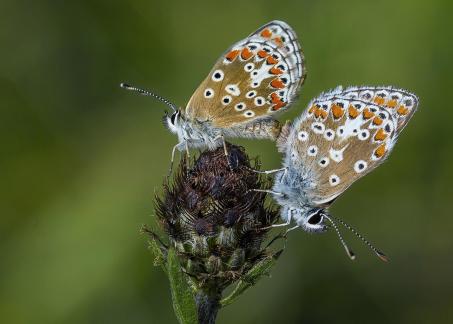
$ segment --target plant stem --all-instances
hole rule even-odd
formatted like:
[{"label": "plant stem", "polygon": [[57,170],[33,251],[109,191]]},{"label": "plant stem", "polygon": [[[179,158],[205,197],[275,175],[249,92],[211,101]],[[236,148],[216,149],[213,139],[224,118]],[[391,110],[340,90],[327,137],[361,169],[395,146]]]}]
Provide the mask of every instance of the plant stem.
[{"label": "plant stem", "polygon": [[216,292],[212,293],[201,290],[196,293],[195,300],[198,314],[199,324],[215,324],[215,322],[220,305],[221,294]]}]

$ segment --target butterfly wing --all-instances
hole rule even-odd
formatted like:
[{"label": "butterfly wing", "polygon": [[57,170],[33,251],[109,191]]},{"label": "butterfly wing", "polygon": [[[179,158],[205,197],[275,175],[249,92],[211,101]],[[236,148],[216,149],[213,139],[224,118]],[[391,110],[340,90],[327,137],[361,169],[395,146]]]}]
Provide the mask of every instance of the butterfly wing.
[{"label": "butterfly wing", "polygon": [[399,134],[415,112],[418,104],[418,99],[415,95],[403,90],[387,87],[356,87],[343,90],[339,88],[321,95],[310,103],[309,107],[295,123],[286,142],[287,155],[308,181],[309,187],[307,194],[309,201],[316,205],[321,205],[329,203],[348,188],[351,184],[371,171],[383,162],[389,155],[396,141]]},{"label": "butterfly wing", "polygon": [[279,21],[272,21],[259,29],[243,40],[235,44],[224,53],[216,63],[209,74],[194,93],[186,107],[185,112],[188,117],[200,121],[210,121],[214,127],[227,128],[242,124],[246,124],[272,115],[281,110],[288,108],[295,99],[306,73],[303,54],[294,32],[286,23]]}]

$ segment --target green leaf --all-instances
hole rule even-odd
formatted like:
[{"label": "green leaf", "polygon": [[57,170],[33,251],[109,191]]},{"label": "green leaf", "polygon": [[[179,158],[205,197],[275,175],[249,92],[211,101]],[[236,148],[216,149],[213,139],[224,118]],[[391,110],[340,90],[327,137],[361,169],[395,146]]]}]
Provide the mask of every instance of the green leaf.
[{"label": "green leaf", "polygon": [[242,294],[249,288],[253,286],[262,276],[268,276],[272,267],[276,263],[276,259],[278,258],[282,251],[276,253],[265,258],[260,261],[248,271],[238,283],[232,293],[228,296],[221,300],[222,307],[229,305],[233,302]]},{"label": "green leaf", "polygon": [[154,265],[157,266],[162,266],[164,269],[165,271],[165,257],[161,247],[157,241],[153,238],[149,239],[149,248],[151,252],[154,256],[155,257],[154,261]]},{"label": "green leaf", "polygon": [[194,297],[191,289],[188,285],[186,277],[182,270],[178,259],[175,250],[172,248],[168,250],[167,263],[168,276],[170,282],[173,305],[174,310],[179,322],[182,324],[197,324],[198,320],[197,311]]}]

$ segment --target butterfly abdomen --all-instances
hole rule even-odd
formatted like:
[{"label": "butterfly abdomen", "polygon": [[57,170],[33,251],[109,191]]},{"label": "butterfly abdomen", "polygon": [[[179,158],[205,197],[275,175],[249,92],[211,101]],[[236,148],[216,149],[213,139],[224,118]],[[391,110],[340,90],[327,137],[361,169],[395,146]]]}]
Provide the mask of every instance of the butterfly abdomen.
[{"label": "butterfly abdomen", "polygon": [[265,139],[276,140],[281,132],[281,127],[280,123],[276,120],[272,119],[263,119],[255,122],[243,125],[238,125],[225,133],[230,137],[241,137],[259,139]]}]

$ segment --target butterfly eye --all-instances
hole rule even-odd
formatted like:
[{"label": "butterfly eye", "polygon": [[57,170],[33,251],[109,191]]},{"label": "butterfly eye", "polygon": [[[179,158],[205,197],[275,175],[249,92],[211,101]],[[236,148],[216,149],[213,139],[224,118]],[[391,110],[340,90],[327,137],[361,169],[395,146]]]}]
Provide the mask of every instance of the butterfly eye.
[{"label": "butterfly eye", "polygon": [[302,227],[304,229],[309,232],[324,232],[327,228],[325,224],[324,226],[324,215],[322,211],[323,210],[317,209],[319,210],[314,210],[304,217],[300,218],[300,221],[298,221],[298,225]]},{"label": "butterfly eye", "polygon": [[251,72],[255,67],[256,66],[252,63],[248,63],[244,66],[244,70],[247,72]]},{"label": "butterfly eye", "polygon": [[207,88],[204,92],[204,97],[207,98],[212,98],[214,95],[214,90],[210,88]]},{"label": "butterfly eye", "polygon": [[175,125],[177,117],[179,113],[177,112],[176,112],[172,114],[170,120],[171,124]]},{"label": "butterfly eye", "polygon": [[309,217],[307,221],[308,224],[313,225],[317,225],[323,222],[323,217],[319,212],[315,214],[310,216]]},{"label": "butterfly eye", "polygon": [[212,76],[212,80],[216,82],[222,81],[224,77],[224,72],[221,70],[217,70],[213,72]]}]

